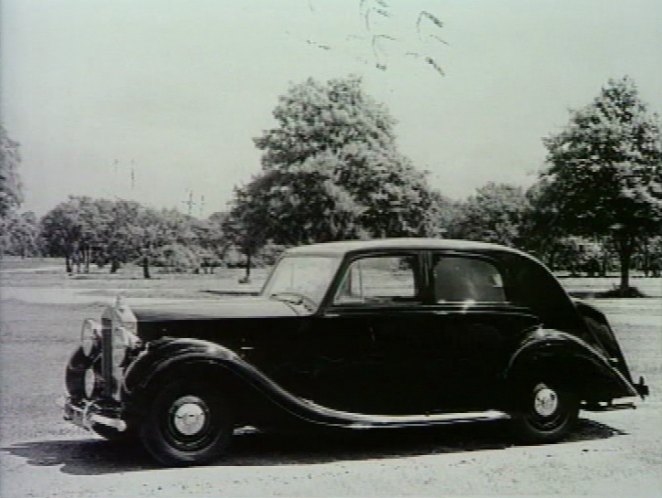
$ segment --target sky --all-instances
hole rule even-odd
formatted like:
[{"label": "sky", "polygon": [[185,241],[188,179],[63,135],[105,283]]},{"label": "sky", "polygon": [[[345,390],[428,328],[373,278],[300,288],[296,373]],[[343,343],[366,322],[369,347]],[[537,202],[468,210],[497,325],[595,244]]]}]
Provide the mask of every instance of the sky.
[{"label": "sky", "polygon": [[352,74],[362,76],[365,92],[386,105],[396,122],[398,148],[419,168],[429,171],[429,184],[454,200],[464,198],[489,181],[529,186],[544,163],[545,151],[541,138],[559,131],[569,119],[569,110],[589,104],[610,78],[632,77],[652,111],[662,113],[662,1],[653,0],[163,0],[2,0],[0,7],[0,118],[10,137],[21,144],[24,209],[43,214],[70,195],[132,199],[153,207],[176,208],[200,217],[226,209],[234,188],[260,172],[260,152],[251,140],[276,123],[270,114],[290,85],[312,77],[321,81]]}]

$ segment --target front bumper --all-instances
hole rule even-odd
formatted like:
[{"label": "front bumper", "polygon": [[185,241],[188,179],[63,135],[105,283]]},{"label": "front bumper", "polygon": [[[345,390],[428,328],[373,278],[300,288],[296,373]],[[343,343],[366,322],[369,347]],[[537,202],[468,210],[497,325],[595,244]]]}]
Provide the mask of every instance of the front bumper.
[{"label": "front bumper", "polygon": [[93,426],[97,424],[112,428],[120,432],[126,431],[127,427],[126,421],[122,419],[118,409],[111,407],[105,407],[95,401],[87,400],[82,400],[75,402],[70,398],[63,398],[57,401],[63,410],[63,419],[69,421],[78,426],[92,431]]}]

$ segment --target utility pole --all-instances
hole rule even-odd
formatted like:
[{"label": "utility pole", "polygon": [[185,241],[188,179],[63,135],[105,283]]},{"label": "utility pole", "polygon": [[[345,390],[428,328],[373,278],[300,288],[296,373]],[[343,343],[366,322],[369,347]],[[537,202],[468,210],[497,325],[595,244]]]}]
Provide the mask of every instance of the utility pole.
[{"label": "utility pole", "polygon": [[199,208],[199,215],[201,219],[203,216],[203,212],[205,203],[205,199],[204,195],[201,195],[200,199]]},{"label": "utility pole", "polygon": [[188,211],[187,211],[189,216],[191,216],[193,207],[196,203],[193,200],[193,191],[189,191],[189,196],[187,201],[182,201],[186,206],[187,204]]}]

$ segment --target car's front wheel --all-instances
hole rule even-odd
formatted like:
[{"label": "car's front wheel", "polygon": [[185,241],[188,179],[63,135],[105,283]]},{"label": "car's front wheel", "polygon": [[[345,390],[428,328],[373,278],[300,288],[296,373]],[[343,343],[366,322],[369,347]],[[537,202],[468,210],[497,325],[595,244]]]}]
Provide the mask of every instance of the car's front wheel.
[{"label": "car's front wheel", "polygon": [[516,435],[521,441],[529,443],[548,443],[557,441],[563,438],[573,426],[577,419],[579,408],[579,402],[576,396],[569,390],[556,383],[547,381],[536,381],[527,383],[518,391],[515,410],[513,414],[513,426]]},{"label": "car's front wheel", "polygon": [[220,456],[228,446],[233,428],[230,403],[219,392],[211,387],[203,384],[198,384],[193,381],[177,381],[167,385],[158,392],[151,404],[148,415],[141,426],[141,438],[146,448],[161,464],[169,466],[183,466],[207,463]]}]

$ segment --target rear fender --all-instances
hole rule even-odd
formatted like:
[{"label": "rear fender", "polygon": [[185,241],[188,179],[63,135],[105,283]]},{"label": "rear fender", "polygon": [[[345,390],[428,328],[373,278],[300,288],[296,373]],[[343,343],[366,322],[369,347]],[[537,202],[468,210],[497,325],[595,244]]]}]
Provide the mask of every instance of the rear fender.
[{"label": "rear fender", "polygon": [[587,403],[608,402],[616,398],[638,396],[637,391],[629,380],[618,370],[611,365],[609,359],[601,352],[576,336],[555,330],[540,328],[528,334],[511,358],[505,373],[506,385],[514,385],[535,375],[542,375],[552,378],[577,394]]}]

